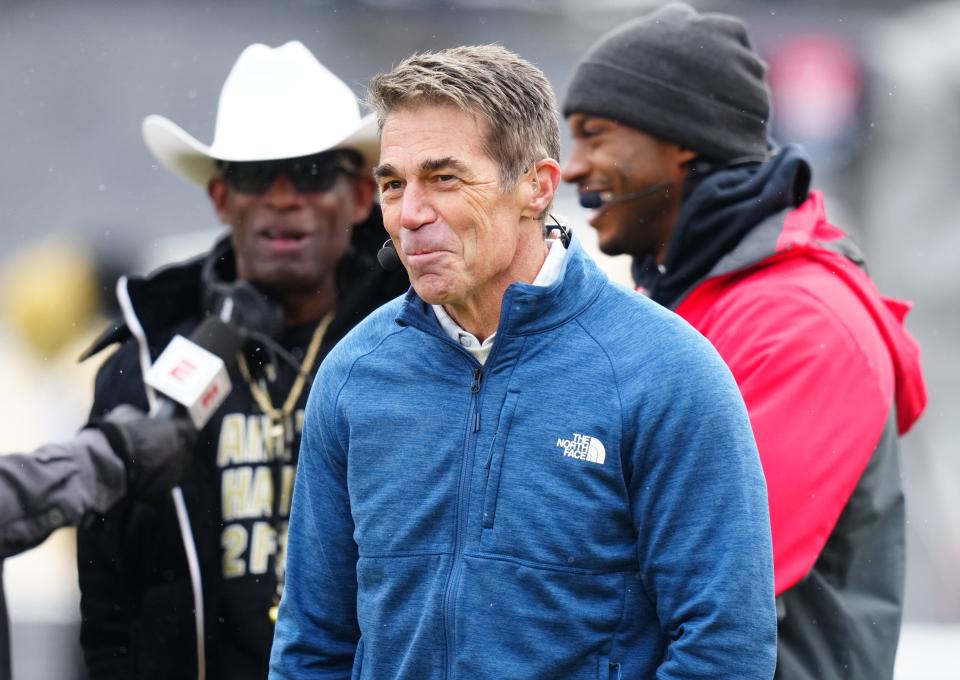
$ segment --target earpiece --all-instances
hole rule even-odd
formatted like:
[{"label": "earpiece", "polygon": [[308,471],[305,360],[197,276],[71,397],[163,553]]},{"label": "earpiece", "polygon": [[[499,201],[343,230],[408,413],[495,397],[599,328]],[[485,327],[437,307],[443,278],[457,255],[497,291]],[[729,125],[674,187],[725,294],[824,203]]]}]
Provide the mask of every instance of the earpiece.
[{"label": "earpiece", "polygon": [[565,249],[569,247],[571,236],[570,230],[562,224],[559,221],[553,214],[548,214],[548,216],[554,223],[547,225],[547,233],[553,229],[559,230],[561,242]]}]

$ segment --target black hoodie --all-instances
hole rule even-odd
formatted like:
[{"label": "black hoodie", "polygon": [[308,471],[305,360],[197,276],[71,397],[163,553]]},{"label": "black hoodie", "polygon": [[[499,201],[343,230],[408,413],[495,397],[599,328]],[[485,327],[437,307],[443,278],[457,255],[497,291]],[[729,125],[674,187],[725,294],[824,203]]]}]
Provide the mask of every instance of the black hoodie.
[{"label": "black hoodie", "polygon": [[[276,591],[275,555],[283,550],[290,487],[297,457],[301,419],[294,415],[294,438],[270,454],[267,424],[236,364],[229,369],[233,390],[200,434],[183,486],[202,574],[206,639],[207,679],[265,679],[274,628],[268,616]],[[172,502],[169,498],[158,505],[128,503],[77,535],[82,619],[81,639],[90,678],[195,679],[197,675],[194,612],[189,572]],[[151,355],[154,359],[176,333],[188,335],[204,316],[208,290],[233,274],[233,252],[226,238],[207,255],[129,282],[130,297],[149,340]],[[343,335],[380,304],[404,292],[409,285],[403,269],[387,273],[376,264],[375,251],[385,237],[377,211],[366,224],[355,228],[352,244],[337,270],[337,312],[322,341],[317,364]],[[136,343],[125,324],[109,330],[89,354],[117,342],[123,343],[98,373],[92,417],[98,417],[120,402],[146,407]],[[244,349],[253,379],[277,372],[268,392],[275,407],[283,403],[296,377],[296,370],[253,342]],[[298,359],[303,356],[316,324],[303,327],[285,329],[276,340]],[[294,411],[301,415],[310,387],[308,379]]]},{"label": "black hoodie", "polygon": [[785,210],[797,207],[807,199],[811,177],[810,165],[801,149],[794,145],[786,145],[766,163],[752,163],[716,170],[690,183],[676,224],[671,233],[662,267],[657,267],[650,258],[635,260],[632,267],[634,280],[652,299],[673,310],[688,292],[709,274],[716,264],[739,244],[742,239],[764,220]]}]

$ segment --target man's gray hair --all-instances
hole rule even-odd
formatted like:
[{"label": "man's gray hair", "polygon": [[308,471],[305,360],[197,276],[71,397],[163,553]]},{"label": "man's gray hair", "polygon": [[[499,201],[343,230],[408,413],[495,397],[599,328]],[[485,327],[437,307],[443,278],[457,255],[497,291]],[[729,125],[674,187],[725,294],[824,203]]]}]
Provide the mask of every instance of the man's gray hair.
[{"label": "man's gray hair", "polygon": [[376,75],[370,85],[370,104],[377,114],[381,130],[390,112],[425,105],[452,105],[486,123],[483,133],[483,147],[488,156],[499,164],[501,181],[505,189],[514,186],[520,175],[542,158],[559,159],[560,140],[558,111],[554,92],[544,73],[534,65],[498,44],[449,48],[436,52],[415,54],[405,59],[390,72]]}]

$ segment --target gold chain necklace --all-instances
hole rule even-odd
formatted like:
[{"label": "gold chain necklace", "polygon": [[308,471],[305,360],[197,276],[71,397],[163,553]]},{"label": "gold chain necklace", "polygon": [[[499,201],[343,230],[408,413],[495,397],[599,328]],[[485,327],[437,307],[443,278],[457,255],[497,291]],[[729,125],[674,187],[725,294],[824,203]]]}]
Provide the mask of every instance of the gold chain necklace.
[{"label": "gold chain necklace", "polygon": [[324,335],[332,320],[334,314],[330,312],[320,322],[314,332],[307,349],[298,374],[280,410],[274,406],[267,389],[259,382],[253,381],[245,355],[238,353],[238,364],[240,372],[247,384],[255,401],[263,413],[268,416],[270,426],[267,436],[271,438],[275,453],[292,442],[294,430],[292,419],[293,411],[302,393],[306,380],[316,360]]},{"label": "gold chain necklace", "polygon": [[[265,433],[269,440],[268,446],[277,456],[292,444],[295,430],[293,420],[293,412],[303,391],[307,378],[315,364],[323,338],[333,318],[332,310],[319,323],[315,329],[302,361],[299,372],[280,410],[274,406],[267,389],[259,382],[253,380],[245,357],[242,352],[238,353],[238,365],[241,375],[247,384],[254,399],[261,410],[269,419],[269,430]],[[285,566],[278,555],[275,559],[275,569],[277,586],[272,605],[268,611],[269,619],[276,624],[280,599],[283,589],[285,574]],[[278,493],[276,477],[274,483],[274,496]]]}]

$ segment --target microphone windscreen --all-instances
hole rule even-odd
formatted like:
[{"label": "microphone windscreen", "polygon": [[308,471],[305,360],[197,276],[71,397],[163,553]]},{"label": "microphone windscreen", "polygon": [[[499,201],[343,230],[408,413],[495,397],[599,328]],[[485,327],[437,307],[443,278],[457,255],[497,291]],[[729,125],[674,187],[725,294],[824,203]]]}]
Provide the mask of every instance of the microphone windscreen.
[{"label": "microphone windscreen", "polygon": [[604,204],[601,196],[601,192],[597,191],[593,191],[591,192],[584,192],[579,194],[579,203],[584,208],[591,209],[595,209],[599,208]]},{"label": "microphone windscreen", "polygon": [[395,271],[401,264],[399,256],[392,245],[385,245],[377,252],[377,259],[381,267],[387,271]]},{"label": "microphone windscreen", "polygon": [[229,361],[240,349],[243,343],[243,338],[235,327],[213,316],[207,316],[194,330],[189,337],[191,341],[224,360]]}]

